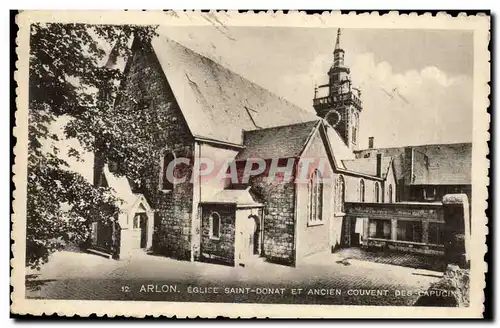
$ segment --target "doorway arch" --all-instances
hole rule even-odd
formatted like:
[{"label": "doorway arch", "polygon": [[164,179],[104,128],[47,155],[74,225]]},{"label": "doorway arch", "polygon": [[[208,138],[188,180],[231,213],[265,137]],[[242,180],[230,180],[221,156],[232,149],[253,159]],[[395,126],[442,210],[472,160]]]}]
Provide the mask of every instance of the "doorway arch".
[{"label": "doorway arch", "polygon": [[259,256],[260,255],[261,245],[261,235],[260,233],[261,229],[261,225],[260,218],[256,215],[251,214],[248,218],[248,231],[251,238],[250,243],[250,254]]}]

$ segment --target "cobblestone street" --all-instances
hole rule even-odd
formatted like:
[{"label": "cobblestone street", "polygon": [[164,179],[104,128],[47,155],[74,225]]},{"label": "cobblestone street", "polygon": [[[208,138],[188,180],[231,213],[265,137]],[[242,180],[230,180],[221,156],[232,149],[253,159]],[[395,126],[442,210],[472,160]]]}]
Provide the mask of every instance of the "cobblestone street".
[{"label": "cobblestone street", "polygon": [[[296,268],[263,262],[258,262],[250,267],[232,267],[196,262],[192,263],[141,253],[126,261],[116,261],[80,252],[63,251],[53,255],[39,273],[27,275],[27,298],[56,299],[137,300],[218,302],[304,303],[317,304],[412,305],[418,297],[416,293],[426,290],[431,283],[439,280],[439,272],[435,272],[353,259],[347,260],[335,254],[325,254],[311,257],[306,265]],[[302,289],[299,295],[298,288]]]},{"label": "cobblestone street", "polygon": [[408,267],[418,269],[422,269],[442,272],[446,269],[446,264],[442,257],[429,255],[410,253],[392,251],[386,250],[382,251],[378,250],[368,250],[354,247],[352,248],[347,248],[341,249],[334,254],[345,259],[353,259],[386,264]]}]

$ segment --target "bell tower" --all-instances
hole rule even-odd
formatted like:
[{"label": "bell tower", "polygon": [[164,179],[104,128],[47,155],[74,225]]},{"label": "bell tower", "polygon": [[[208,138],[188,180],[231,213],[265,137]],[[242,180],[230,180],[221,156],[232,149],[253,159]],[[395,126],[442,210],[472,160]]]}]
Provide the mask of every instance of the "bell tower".
[{"label": "bell tower", "polygon": [[333,54],[333,63],[328,72],[328,83],[315,87],[313,105],[318,116],[326,120],[326,122],[338,132],[348,147],[352,150],[358,149],[359,141],[359,115],[362,109],[361,93],[360,90],[352,86],[349,68],[345,66],[344,61],[345,52],[340,45],[341,30],[339,28],[337,32],[337,37]]}]

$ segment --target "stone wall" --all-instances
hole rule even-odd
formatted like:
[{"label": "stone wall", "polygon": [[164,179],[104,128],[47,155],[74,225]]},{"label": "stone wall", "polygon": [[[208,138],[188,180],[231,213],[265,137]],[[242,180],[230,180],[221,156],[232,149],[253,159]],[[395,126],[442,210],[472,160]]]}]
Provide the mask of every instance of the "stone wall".
[{"label": "stone wall", "polygon": [[[179,176],[189,176],[186,182],[175,185],[171,191],[160,191],[161,164],[161,155],[164,151],[173,152],[176,157],[186,157],[193,160],[194,143],[188,127],[167,80],[164,75],[156,57],[149,46],[134,42],[132,55],[127,64],[125,71],[125,76],[117,102],[116,109],[134,116],[137,121],[136,127],[129,127],[139,136],[144,138],[146,143],[158,154],[157,158],[151,158],[150,163],[143,173],[144,179],[141,191],[155,211],[155,230],[153,238],[153,248],[155,252],[176,258],[186,260],[190,259],[191,222],[193,191],[193,187],[189,180],[191,172],[191,166],[179,167],[175,174]],[[147,104],[143,107],[138,107],[138,104]],[[141,116],[138,111],[145,111]]]},{"label": "stone wall", "polygon": [[360,217],[369,217],[386,219],[391,218],[418,218],[432,220],[430,221],[444,222],[442,204],[416,203],[362,203],[348,202],[346,205],[347,214]]},{"label": "stone wall", "polygon": [[[214,261],[234,265],[235,239],[235,206],[222,204],[211,205],[206,204],[201,206],[201,242],[200,253],[202,261]],[[210,215],[214,212],[219,214],[221,219],[220,226],[220,237],[216,239],[211,238],[210,229]]]},{"label": "stone wall", "polygon": [[[258,199],[264,206],[264,228],[263,255],[271,261],[291,265],[295,265],[295,212],[295,184],[292,182],[279,182],[274,179],[267,181],[268,169],[260,175],[252,177],[249,181],[252,192],[257,195]],[[286,159],[284,162],[279,165],[286,165]],[[266,165],[269,169],[270,164]]]}]

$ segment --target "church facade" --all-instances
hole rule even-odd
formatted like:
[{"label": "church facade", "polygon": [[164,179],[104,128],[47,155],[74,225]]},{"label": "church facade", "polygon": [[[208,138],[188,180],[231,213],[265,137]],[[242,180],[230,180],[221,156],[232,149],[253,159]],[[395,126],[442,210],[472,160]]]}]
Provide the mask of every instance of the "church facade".
[{"label": "church facade", "polygon": [[[155,253],[187,261],[201,261],[244,266],[263,259],[296,267],[308,256],[345,246],[360,245],[368,226],[368,220],[351,220],[346,216],[345,203],[394,203],[400,197],[394,157],[381,152],[362,157],[359,150],[359,117],[363,108],[360,91],[352,84],[349,68],[345,66],[339,31],[333,53],[332,64],[328,72],[328,83],[316,87],[312,96],[314,112],[304,110],[207,58],[161,35],[150,42],[134,41],[115,109],[128,112],[149,111],[161,114],[161,127],[151,130],[151,142],[160,155],[155,164],[146,170],[143,187],[138,191],[124,178],[115,189],[136,201],[129,213],[130,219],[122,219],[113,233],[108,233],[107,243],[102,242],[102,229],[94,228],[93,240],[108,246],[100,251],[111,252],[115,258],[129,257],[135,249],[148,249]],[[94,171],[96,183],[117,183],[107,164],[100,162],[96,156]],[[215,167],[214,171],[225,174],[208,174],[203,167],[208,158]],[[174,183],[168,179],[169,168],[182,178]],[[249,169],[254,174],[246,175]]]}]

